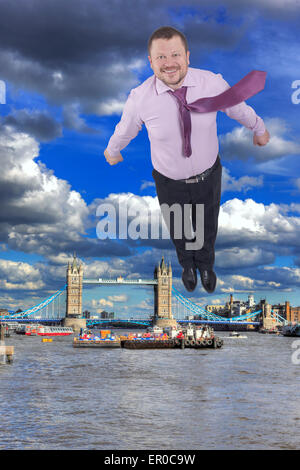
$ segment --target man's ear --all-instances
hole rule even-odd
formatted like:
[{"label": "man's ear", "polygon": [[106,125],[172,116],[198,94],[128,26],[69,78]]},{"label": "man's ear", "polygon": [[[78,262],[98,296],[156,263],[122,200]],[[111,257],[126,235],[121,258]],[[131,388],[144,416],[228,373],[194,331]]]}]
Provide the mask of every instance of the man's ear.
[{"label": "man's ear", "polygon": [[189,61],[190,55],[190,51],[187,51],[187,58],[188,66],[190,63],[190,59]]},{"label": "man's ear", "polygon": [[152,63],[151,56],[148,56],[149,62],[150,62],[150,66],[153,70]]}]

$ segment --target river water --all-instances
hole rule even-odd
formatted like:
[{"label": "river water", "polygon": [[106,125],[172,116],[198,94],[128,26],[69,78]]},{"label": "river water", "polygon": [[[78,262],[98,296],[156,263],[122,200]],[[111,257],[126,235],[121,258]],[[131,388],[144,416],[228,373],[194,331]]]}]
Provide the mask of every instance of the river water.
[{"label": "river water", "polygon": [[216,334],[225,340],[222,349],[180,350],[73,349],[72,337],[54,338],[52,343],[42,343],[41,337],[26,337],[13,334],[5,343],[15,345],[15,355],[13,364],[0,365],[0,449],[68,449],[135,450],[234,449],[299,449],[300,427],[300,407],[299,386],[300,366],[292,362],[292,354],[296,351],[291,345],[300,339],[246,332],[247,339],[233,339],[228,337],[229,333],[221,332]]}]

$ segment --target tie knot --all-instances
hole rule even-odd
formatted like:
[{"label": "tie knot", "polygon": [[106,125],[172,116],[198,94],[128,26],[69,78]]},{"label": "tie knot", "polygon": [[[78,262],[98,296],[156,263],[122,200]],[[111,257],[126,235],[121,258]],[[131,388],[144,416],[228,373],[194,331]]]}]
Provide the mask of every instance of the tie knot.
[{"label": "tie knot", "polygon": [[173,94],[179,99],[185,103],[186,103],[186,99],[187,87],[182,87],[170,92],[172,94]]}]

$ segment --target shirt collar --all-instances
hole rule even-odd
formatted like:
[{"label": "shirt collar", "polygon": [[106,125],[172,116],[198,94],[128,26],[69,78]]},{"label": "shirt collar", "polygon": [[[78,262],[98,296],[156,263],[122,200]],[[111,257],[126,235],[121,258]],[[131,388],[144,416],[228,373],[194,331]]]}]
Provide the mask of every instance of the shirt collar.
[{"label": "shirt collar", "polygon": [[[163,82],[155,76],[155,83],[157,94],[160,94],[169,90],[174,91],[173,89],[168,86]],[[192,86],[196,86],[197,84],[189,67],[188,70],[183,82],[182,85],[187,87]]]}]

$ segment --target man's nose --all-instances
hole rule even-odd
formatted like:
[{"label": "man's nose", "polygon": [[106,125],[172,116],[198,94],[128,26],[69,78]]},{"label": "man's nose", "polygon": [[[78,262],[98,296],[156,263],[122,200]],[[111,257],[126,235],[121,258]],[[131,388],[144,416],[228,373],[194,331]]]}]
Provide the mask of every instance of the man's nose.
[{"label": "man's nose", "polygon": [[167,67],[172,67],[176,62],[175,57],[174,59],[171,55],[170,57],[166,57],[164,62],[164,66]]}]

